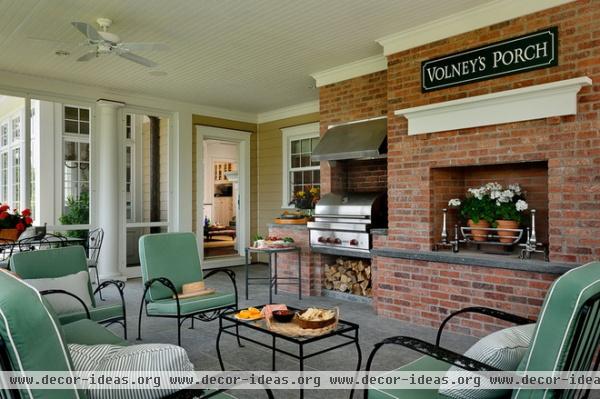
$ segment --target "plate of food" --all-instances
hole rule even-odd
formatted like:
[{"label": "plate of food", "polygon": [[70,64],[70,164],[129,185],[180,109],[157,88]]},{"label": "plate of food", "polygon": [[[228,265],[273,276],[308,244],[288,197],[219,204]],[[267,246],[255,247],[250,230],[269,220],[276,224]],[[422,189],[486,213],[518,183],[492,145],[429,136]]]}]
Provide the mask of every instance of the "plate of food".
[{"label": "plate of food", "polygon": [[297,325],[304,329],[318,329],[326,327],[336,322],[338,318],[339,312],[338,308],[333,309],[311,308],[313,307],[300,311],[296,314],[295,321]]},{"label": "plate of food", "polygon": [[254,244],[254,248],[265,249],[278,249],[289,248],[294,246],[294,240],[290,237],[286,237],[282,238],[275,236],[268,236],[265,240],[261,237],[257,237]]},{"label": "plate of food", "polygon": [[256,308],[252,307],[247,308],[249,309],[244,309],[239,311],[239,312],[234,315],[235,318],[242,321],[251,321],[261,319],[263,316],[260,310]]}]

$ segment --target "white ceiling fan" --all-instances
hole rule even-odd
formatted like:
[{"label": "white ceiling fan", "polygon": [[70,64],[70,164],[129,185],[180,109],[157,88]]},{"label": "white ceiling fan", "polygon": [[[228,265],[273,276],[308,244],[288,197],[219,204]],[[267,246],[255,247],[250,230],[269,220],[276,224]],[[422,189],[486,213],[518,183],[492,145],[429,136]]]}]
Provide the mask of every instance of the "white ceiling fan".
[{"label": "white ceiling fan", "polygon": [[134,53],[134,51],[168,50],[168,46],[161,43],[131,42],[122,42],[118,35],[108,32],[108,28],[112,25],[112,21],[107,18],[97,18],[97,22],[101,30],[99,31],[89,24],[84,22],[72,22],[71,24],[86,37],[87,41],[84,45],[92,48],[92,50],[77,59],[78,62],[86,62],[105,54],[113,54],[147,67],[156,67],[159,65],[153,61]]}]

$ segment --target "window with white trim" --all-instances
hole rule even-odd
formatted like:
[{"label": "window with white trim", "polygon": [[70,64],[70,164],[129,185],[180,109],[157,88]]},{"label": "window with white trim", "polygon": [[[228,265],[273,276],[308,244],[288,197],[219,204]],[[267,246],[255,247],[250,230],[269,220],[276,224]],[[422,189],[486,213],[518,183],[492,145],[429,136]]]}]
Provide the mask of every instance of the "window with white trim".
[{"label": "window with white trim", "polygon": [[0,123],[0,203],[8,203],[11,207],[20,209],[26,205],[21,203],[22,193],[25,187],[21,187],[23,169],[21,160],[23,150],[22,141],[22,122],[24,109],[21,109],[9,115],[4,115],[5,118]]},{"label": "window with white trim", "polygon": [[311,154],[320,140],[319,127],[319,123],[312,123],[282,129],[283,163],[283,200],[282,207],[286,208],[290,207],[289,203],[295,192],[302,191],[312,187],[320,188],[320,163],[311,161]]},{"label": "window with white trim", "polygon": [[89,194],[90,174],[90,110],[89,108],[66,105],[63,108],[64,112],[63,129],[63,207],[66,210],[69,199],[77,200],[84,194]]}]

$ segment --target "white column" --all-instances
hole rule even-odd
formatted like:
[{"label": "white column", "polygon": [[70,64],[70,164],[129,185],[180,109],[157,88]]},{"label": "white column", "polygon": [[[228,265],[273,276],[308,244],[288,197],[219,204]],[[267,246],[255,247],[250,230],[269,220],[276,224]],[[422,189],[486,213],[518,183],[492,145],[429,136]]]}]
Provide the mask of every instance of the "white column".
[{"label": "white column", "polygon": [[98,176],[96,212],[99,227],[104,230],[104,238],[100,255],[98,268],[101,279],[124,279],[120,272],[119,263],[119,231],[120,227],[119,160],[119,128],[118,109],[126,104],[107,100],[98,100],[96,110],[97,124],[98,128],[96,141],[98,148],[96,154]]}]

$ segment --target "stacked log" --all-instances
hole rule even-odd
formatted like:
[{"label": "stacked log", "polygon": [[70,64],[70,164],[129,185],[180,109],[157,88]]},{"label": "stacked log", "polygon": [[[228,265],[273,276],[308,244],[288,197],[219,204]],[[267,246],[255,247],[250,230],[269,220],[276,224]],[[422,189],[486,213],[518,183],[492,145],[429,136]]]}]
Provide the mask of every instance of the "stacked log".
[{"label": "stacked log", "polygon": [[371,296],[372,289],[371,286],[371,266],[369,262],[364,260],[338,258],[334,265],[324,265],[324,285],[326,289],[335,290],[363,296]]}]

